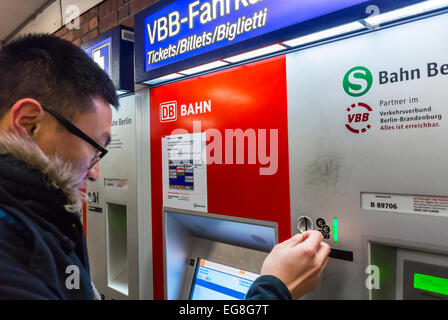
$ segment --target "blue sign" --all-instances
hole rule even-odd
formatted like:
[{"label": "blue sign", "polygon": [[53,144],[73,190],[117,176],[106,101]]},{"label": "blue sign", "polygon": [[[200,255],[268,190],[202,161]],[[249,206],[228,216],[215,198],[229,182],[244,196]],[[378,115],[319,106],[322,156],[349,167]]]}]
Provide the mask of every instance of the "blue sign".
[{"label": "blue sign", "polygon": [[111,39],[110,37],[106,39],[97,43],[89,48],[85,49],[85,52],[111,77]]},{"label": "blue sign", "polygon": [[194,1],[179,0],[148,16],[144,19],[145,31],[144,42],[145,60],[145,71],[159,68],[171,63],[233,44],[330,13],[368,1],[366,0],[243,0]]},{"label": "blue sign", "polygon": [[127,94],[134,91],[134,34],[132,29],[123,26],[119,26],[102,34],[98,37],[82,46],[83,50],[109,75],[114,84],[118,94]]},{"label": "blue sign", "polygon": [[136,33],[136,81],[139,83],[210,62],[229,57],[265,46],[285,41],[369,17],[372,13],[370,5],[376,5],[382,14],[422,0],[162,0],[135,16]]}]

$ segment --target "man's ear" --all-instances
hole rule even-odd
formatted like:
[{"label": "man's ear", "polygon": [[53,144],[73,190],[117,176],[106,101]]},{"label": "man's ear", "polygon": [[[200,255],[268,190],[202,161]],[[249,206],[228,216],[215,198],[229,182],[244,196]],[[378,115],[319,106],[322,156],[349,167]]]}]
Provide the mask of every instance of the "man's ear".
[{"label": "man's ear", "polygon": [[44,111],[41,105],[35,100],[30,98],[26,98],[17,101],[12,107],[9,112],[10,113],[9,122],[9,130],[14,133],[22,136],[26,136],[33,137],[36,129],[41,123],[41,121],[44,115]]}]

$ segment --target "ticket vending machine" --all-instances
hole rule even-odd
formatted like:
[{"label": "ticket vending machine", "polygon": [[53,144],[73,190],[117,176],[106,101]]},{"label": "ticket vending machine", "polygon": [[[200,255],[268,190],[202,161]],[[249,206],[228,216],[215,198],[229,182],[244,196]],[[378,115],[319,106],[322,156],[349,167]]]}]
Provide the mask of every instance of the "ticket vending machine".
[{"label": "ticket vending machine", "polygon": [[119,27],[104,34],[84,46],[85,51],[109,74],[117,89],[120,106],[118,111],[112,108],[113,115],[111,129],[112,138],[108,148],[109,152],[100,163],[100,178],[94,182],[88,182],[87,191],[86,217],[87,241],[92,279],[103,299],[152,299],[152,260],[150,199],[145,195],[150,192],[149,151],[149,143],[146,136],[137,133],[149,131],[149,118],[147,106],[149,102],[149,90],[144,88],[134,92],[133,59],[133,33],[127,28]]},{"label": "ticket vending machine", "polygon": [[[332,259],[322,276],[320,287],[308,297],[315,299],[448,299],[448,174],[446,140],[448,132],[448,114],[446,109],[448,78],[440,72],[440,67],[448,63],[446,56],[447,45],[439,40],[447,37],[448,14],[435,16],[312,48],[287,55],[289,154],[291,190],[292,234],[308,216],[308,227],[322,231],[331,247],[353,253],[353,261]],[[428,37],[433,31],[437,29],[437,37]]]}]

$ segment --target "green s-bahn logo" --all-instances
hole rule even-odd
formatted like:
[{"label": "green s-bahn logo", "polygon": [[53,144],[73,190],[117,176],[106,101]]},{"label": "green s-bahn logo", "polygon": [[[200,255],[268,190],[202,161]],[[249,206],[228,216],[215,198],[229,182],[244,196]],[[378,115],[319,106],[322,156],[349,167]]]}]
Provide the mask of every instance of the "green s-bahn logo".
[{"label": "green s-bahn logo", "polygon": [[373,78],[372,74],[369,69],[361,66],[357,66],[349,70],[346,74],[343,81],[343,86],[346,93],[351,96],[355,97],[359,97],[367,93],[371,89],[373,82]]}]

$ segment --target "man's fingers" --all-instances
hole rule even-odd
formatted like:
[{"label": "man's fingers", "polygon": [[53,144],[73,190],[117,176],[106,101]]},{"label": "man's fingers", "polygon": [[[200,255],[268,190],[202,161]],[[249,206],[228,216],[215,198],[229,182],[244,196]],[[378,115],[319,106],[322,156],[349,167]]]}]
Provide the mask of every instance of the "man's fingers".
[{"label": "man's fingers", "polygon": [[312,231],[307,231],[300,234],[297,234],[292,237],[284,242],[286,244],[293,247],[301,243],[306,240],[309,236],[311,232]]},{"label": "man's fingers", "polygon": [[312,231],[310,230],[308,231],[306,231],[302,233],[303,239],[304,240],[308,238]]},{"label": "man's fingers", "polygon": [[280,244],[283,245],[292,247],[300,243],[304,240],[304,238],[303,234],[295,234],[294,236],[285,241]]},{"label": "man's fingers", "polygon": [[306,238],[304,236],[304,240],[302,243],[307,245],[308,246],[313,250],[317,251],[319,249],[322,242],[323,237],[320,231],[308,231]]},{"label": "man's fingers", "polygon": [[329,258],[329,255],[331,250],[329,245],[323,242],[321,242],[319,249],[316,255],[316,257],[318,260],[319,261],[324,261],[324,260]]}]

